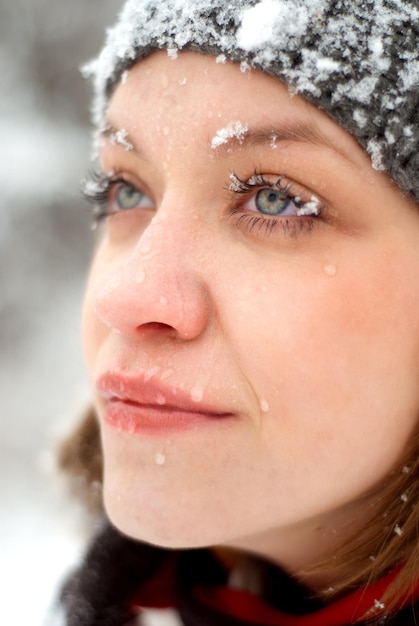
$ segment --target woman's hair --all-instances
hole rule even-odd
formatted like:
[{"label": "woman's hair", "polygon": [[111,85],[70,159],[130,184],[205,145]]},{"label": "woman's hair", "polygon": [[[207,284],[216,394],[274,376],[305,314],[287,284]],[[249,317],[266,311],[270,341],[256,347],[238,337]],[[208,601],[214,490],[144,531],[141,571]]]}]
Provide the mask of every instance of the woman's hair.
[{"label": "woman's hair", "polygon": [[[383,598],[389,608],[410,592],[417,581],[419,557],[418,532],[419,510],[417,505],[419,493],[418,468],[419,436],[414,436],[399,462],[376,492],[376,511],[369,523],[352,537],[329,559],[314,565],[301,574],[321,574],[326,571],[336,579],[333,588],[328,588],[318,595],[328,599],[338,596],[348,589],[362,587],[379,578],[399,565],[402,566],[395,581]],[[89,511],[95,514],[103,514],[102,489],[103,458],[98,421],[93,408],[85,412],[72,435],[63,442],[58,451],[58,467],[67,477],[70,491],[83,501]]]}]

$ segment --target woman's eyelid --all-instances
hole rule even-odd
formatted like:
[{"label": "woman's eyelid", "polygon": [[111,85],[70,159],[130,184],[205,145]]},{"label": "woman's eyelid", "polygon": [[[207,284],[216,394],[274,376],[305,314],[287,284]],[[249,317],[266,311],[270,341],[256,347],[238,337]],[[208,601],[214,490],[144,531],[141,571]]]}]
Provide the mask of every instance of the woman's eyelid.
[{"label": "woman's eyelid", "polygon": [[123,171],[115,171],[109,179],[109,186],[124,185],[134,188],[137,191],[145,195],[151,196],[151,192],[147,184],[141,179],[136,175]]}]

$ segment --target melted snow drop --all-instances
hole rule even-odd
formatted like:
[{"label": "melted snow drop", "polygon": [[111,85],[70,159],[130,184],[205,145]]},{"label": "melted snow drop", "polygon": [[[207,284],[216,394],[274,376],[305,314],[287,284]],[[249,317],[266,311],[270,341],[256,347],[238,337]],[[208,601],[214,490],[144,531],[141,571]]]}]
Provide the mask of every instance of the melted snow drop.
[{"label": "melted snow drop", "polygon": [[157,404],[162,406],[166,404],[166,399],[164,395],[160,393],[157,396],[156,400]]},{"label": "melted snow drop", "polygon": [[198,403],[202,401],[203,397],[203,390],[200,386],[196,386],[191,389],[190,396],[192,401]]},{"label": "melted snow drop", "polygon": [[160,255],[161,251],[160,249],[156,249],[158,250],[151,251],[147,254],[143,254],[143,261],[148,261]]},{"label": "melted snow drop", "polygon": [[261,400],[260,398],[260,408],[263,413],[267,413],[269,410],[269,404],[267,401],[267,400],[262,398]]},{"label": "melted snow drop", "polygon": [[323,268],[324,273],[331,277],[335,276],[337,272],[337,269],[335,265],[333,264],[326,264]]},{"label": "melted snow drop", "polygon": [[140,247],[140,252],[144,255],[150,253],[152,246],[151,247],[151,243],[149,240],[145,240],[141,242]]},{"label": "melted snow drop", "polygon": [[241,143],[244,137],[248,131],[248,126],[239,121],[235,121],[228,124],[223,128],[216,131],[216,135],[212,138],[211,143],[211,148],[215,149],[220,146],[227,143],[229,139],[235,138]]},{"label": "melted snow drop", "polygon": [[160,380],[165,380],[171,376],[174,372],[174,370],[169,368],[163,371],[160,377]]},{"label": "melted snow drop", "polygon": [[160,296],[159,301],[162,306],[167,306],[168,302],[167,298],[163,297],[165,296]]},{"label": "melted snow drop", "polygon": [[136,283],[140,284],[144,282],[145,278],[145,272],[143,267],[140,267],[137,272],[135,278]]},{"label": "melted snow drop", "polygon": [[160,453],[156,453],[154,460],[156,465],[160,466],[164,465],[166,461],[166,457],[163,453],[159,452]]},{"label": "melted snow drop", "polygon": [[116,328],[112,328],[112,333],[116,335],[120,335],[121,334],[121,330],[120,330]]},{"label": "melted snow drop", "polygon": [[161,371],[161,367],[157,365],[148,370],[148,371],[144,373],[144,382],[148,382],[151,378],[157,375]]}]

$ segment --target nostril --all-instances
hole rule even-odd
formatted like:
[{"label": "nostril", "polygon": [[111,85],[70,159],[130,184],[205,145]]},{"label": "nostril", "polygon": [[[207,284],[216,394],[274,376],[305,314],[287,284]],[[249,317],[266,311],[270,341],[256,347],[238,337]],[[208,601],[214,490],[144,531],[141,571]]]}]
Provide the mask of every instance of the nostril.
[{"label": "nostril", "polygon": [[170,325],[165,323],[159,322],[149,322],[142,324],[137,327],[137,331],[143,332],[146,331],[157,331],[155,332],[169,331],[176,332],[176,330]]}]

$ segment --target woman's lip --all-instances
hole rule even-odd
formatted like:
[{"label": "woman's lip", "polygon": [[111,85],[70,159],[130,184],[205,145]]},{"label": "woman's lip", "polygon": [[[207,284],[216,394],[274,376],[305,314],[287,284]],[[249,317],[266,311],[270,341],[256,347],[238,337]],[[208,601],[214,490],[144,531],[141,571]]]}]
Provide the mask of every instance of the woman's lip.
[{"label": "woman's lip", "polygon": [[129,376],[113,371],[106,373],[98,378],[96,386],[105,403],[103,414],[104,422],[115,429],[128,433],[158,435],[180,431],[201,425],[206,425],[223,422],[225,418],[235,417],[233,413],[218,405],[209,405],[202,402],[203,393],[197,393],[196,389],[189,395],[178,387],[164,384],[154,378],[148,380],[140,376]]},{"label": "woman's lip", "polygon": [[170,434],[199,426],[223,422],[227,418],[231,418],[233,414],[206,413],[181,409],[174,407],[166,407],[150,404],[140,404],[130,401],[115,398],[109,400],[104,408],[103,418],[106,423],[117,430],[131,434],[154,435]]}]

